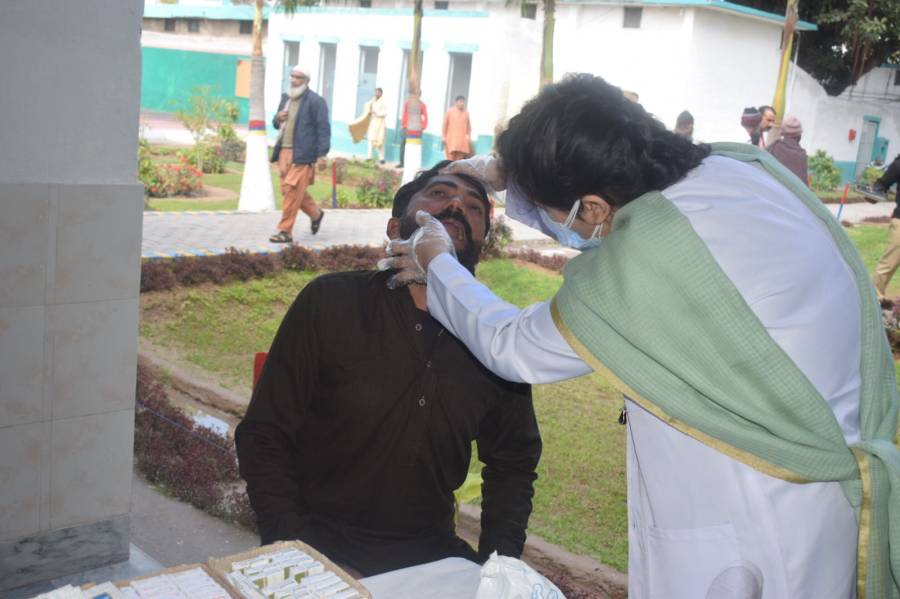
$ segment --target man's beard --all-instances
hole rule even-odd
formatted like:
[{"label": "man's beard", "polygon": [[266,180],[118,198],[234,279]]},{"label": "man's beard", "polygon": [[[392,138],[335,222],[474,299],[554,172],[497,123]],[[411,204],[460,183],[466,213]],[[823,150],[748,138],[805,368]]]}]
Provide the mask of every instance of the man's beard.
[{"label": "man's beard", "polygon": [[303,95],[308,89],[308,84],[303,84],[299,86],[293,86],[287,91],[287,95],[292,99],[296,99]]},{"label": "man's beard", "polygon": [[[465,247],[461,250],[455,249],[458,261],[474,275],[476,266],[480,258],[483,242],[477,242],[473,239],[471,227],[459,210],[448,208],[433,216],[440,221],[453,221],[457,223],[463,228],[466,242]],[[419,227],[415,220],[415,214],[408,214],[400,219],[400,234],[403,239],[408,239]]]}]

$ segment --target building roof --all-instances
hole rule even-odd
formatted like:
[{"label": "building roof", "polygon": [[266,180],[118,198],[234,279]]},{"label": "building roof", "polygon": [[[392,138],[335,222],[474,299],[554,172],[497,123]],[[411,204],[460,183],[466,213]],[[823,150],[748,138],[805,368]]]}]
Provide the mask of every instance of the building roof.
[{"label": "building roof", "polygon": [[[255,6],[245,4],[239,5],[223,2],[222,5],[167,4],[163,3],[145,4],[144,18],[199,18],[215,20],[229,20],[250,21],[254,19]],[[268,6],[263,7],[263,19],[267,19],[270,11]]]},{"label": "building roof", "polygon": [[[644,6],[664,6],[704,8],[737,14],[781,25],[784,23],[784,15],[760,10],[724,0],[562,0],[561,4],[598,4]],[[815,31],[819,28],[814,23],[800,20],[796,26],[797,30],[804,31]]]}]

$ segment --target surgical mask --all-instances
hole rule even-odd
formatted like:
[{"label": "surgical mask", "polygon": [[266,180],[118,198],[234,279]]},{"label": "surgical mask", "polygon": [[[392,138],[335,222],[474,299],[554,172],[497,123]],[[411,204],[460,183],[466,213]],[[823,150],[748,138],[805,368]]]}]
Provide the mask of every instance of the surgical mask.
[{"label": "surgical mask", "polygon": [[588,239],[583,238],[579,233],[572,229],[572,225],[576,218],[581,204],[581,200],[577,200],[574,204],[567,218],[563,223],[559,223],[552,219],[543,207],[537,206],[538,212],[542,222],[554,238],[562,245],[583,251],[599,246],[603,240],[600,236],[603,227],[602,223],[596,227]]}]

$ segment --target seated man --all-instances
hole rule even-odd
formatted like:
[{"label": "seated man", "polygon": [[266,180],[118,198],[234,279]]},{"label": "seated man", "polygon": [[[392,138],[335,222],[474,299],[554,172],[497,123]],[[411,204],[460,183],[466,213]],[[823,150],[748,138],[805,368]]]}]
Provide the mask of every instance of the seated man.
[{"label": "seated man", "polygon": [[[333,560],[366,576],[452,556],[483,562],[492,551],[518,558],[523,547],[541,444],[528,385],[508,383],[487,370],[426,311],[425,287],[416,284],[391,290],[387,286],[389,273],[369,271],[326,274],[306,285],[288,311],[273,342],[244,420],[235,431],[241,472],[258,519],[262,544],[297,538],[313,546]],[[452,236],[460,262],[473,272],[490,224],[487,192],[481,183],[463,175],[440,175],[444,161],[398,190],[386,234],[393,239],[406,238],[416,229],[415,212],[423,209],[438,217]],[[453,491],[465,482],[474,440],[483,467],[481,534],[477,553],[455,534]]]}]

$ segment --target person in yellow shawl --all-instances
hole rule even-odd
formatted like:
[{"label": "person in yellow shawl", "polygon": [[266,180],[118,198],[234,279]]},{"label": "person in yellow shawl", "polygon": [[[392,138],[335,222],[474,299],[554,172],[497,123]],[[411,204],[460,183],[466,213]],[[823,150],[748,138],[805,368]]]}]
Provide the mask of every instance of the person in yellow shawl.
[{"label": "person in yellow shawl", "polygon": [[507,187],[506,214],[583,251],[567,265],[562,287],[552,301],[520,309],[499,299],[456,262],[443,225],[426,214],[418,214],[419,229],[408,240],[392,243],[380,267],[396,270],[391,285],[427,281],[427,309],[492,371],[509,380],[543,384],[598,371],[624,393],[621,421],[627,426],[629,598],[895,599],[900,596],[900,456],[897,446],[898,398],[893,360],[884,335],[879,306],[865,267],[842,228],[809,190],[767,153],[745,144],[698,145],[677,136],[603,79],[579,74],[547,87],[523,108],[498,139],[498,159],[477,157],[446,167],[479,175],[496,189]]},{"label": "person in yellow shawl", "polygon": [[387,114],[387,104],[383,97],[383,90],[379,87],[374,90],[374,97],[366,103],[365,112],[370,116],[367,133],[368,147],[368,159],[375,160],[375,155],[376,149],[379,161],[384,165],[385,118]]}]

